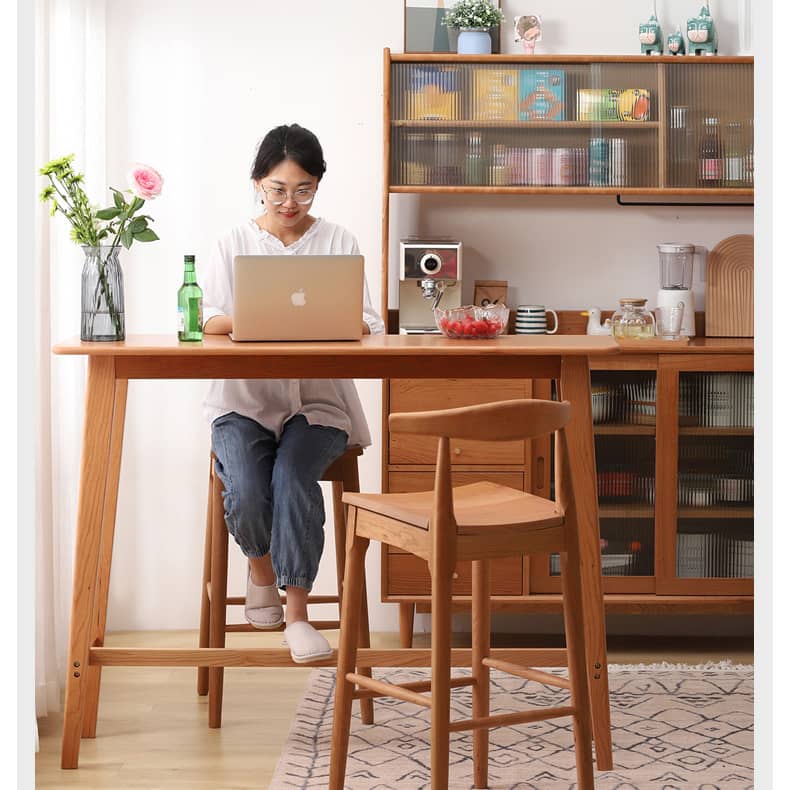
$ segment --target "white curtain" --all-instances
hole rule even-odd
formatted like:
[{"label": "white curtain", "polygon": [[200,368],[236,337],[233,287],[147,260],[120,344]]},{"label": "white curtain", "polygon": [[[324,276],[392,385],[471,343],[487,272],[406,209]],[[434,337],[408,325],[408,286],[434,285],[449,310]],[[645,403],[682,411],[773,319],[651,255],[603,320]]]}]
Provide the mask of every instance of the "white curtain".
[{"label": "white curtain", "polygon": [[[37,416],[35,505],[36,519],[36,717],[58,708],[65,675],[80,459],[85,373],[85,361],[51,356],[52,344],[79,333],[80,278],[83,252],[70,240],[70,227],[61,215],[51,219],[43,203],[36,214],[36,282]],[[74,169],[85,173],[88,196],[103,196],[105,185],[105,0],[36,0],[36,162],[39,167],[52,158],[75,153]]]}]

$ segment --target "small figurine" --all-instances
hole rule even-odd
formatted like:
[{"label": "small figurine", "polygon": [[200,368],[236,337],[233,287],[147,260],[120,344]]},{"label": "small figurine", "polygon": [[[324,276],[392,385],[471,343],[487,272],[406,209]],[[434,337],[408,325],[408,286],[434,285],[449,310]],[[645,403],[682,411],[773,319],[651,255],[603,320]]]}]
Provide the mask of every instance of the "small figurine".
[{"label": "small figurine", "polygon": [[718,46],[718,36],[709,9],[709,1],[702,7],[698,16],[687,20],[687,37],[689,41],[689,55],[716,55]]},{"label": "small figurine", "polygon": [[514,21],[515,37],[515,43],[521,42],[524,48],[525,53],[530,55],[534,54],[535,44],[542,40],[542,21],[540,16],[536,15],[524,15],[515,17]]},{"label": "small figurine", "polygon": [[653,13],[648,21],[639,25],[639,39],[641,43],[641,53],[650,55],[653,54],[663,55],[663,45],[661,29],[656,14],[656,4],[653,0]]},{"label": "small figurine", "polygon": [[587,315],[588,319],[586,329],[586,335],[612,335],[612,331],[611,320],[607,318],[602,325],[601,320],[601,309],[597,307],[592,307],[587,310],[582,312],[582,315]]},{"label": "small figurine", "polygon": [[678,26],[675,33],[669,35],[667,39],[667,50],[672,55],[681,55],[685,54],[685,44],[683,36]]}]

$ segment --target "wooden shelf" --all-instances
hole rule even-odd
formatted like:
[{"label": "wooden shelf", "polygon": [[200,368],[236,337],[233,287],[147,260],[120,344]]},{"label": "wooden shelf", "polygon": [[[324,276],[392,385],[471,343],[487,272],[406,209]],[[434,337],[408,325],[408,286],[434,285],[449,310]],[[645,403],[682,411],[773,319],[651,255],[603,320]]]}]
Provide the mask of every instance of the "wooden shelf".
[{"label": "wooden shelf", "polygon": [[593,429],[594,434],[599,435],[655,435],[656,429],[655,425],[610,424],[594,424]]},{"label": "wooden shelf", "polygon": [[694,426],[679,427],[679,435],[686,435],[727,436],[752,436],[754,432],[754,427],[716,427]]},{"label": "wooden shelf", "polygon": [[639,503],[618,505],[614,504],[603,504],[599,505],[599,518],[630,518],[653,519],[655,516],[655,506],[651,504],[640,504]]},{"label": "wooden shelf", "polygon": [[627,195],[661,197],[665,198],[669,194],[685,197],[715,197],[728,196],[753,198],[754,193],[752,189],[719,189],[661,188],[653,186],[635,187],[598,187],[576,186],[544,186],[540,187],[520,185],[502,186],[458,185],[389,185],[388,190],[391,194],[421,193],[458,194],[502,194],[575,195],[595,194],[602,195]]},{"label": "wooden shelf", "polygon": [[678,519],[753,519],[754,515],[754,511],[753,507],[736,506],[730,507],[717,506],[705,507],[685,507],[678,507],[677,514]]},{"label": "wooden shelf", "polygon": [[650,129],[655,130],[659,128],[659,123],[655,121],[640,121],[636,122],[614,121],[500,121],[465,119],[449,120],[398,119],[390,121],[393,127],[443,128],[502,129],[583,129],[598,128],[624,130]]},{"label": "wooden shelf", "polygon": [[[748,614],[753,613],[753,597],[749,595],[698,595],[612,594],[604,593],[604,606],[607,613],[618,614]],[[491,606],[493,610],[529,613],[562,614],[561,595],[549,593],[507,597],[491,596]],[[424,596],[387,596],[382,600],[393,603],[416,603],[419,612],[430,611],[430,595]],[[453,596],[453,606],[460,611],[469,610],[471,606],[471,596]]]},{"label": "wooden shelf", "polygon": [[588,64],[611,63],[650,66],[660,63],[676,65],[713,66],[724,63],[735,64],[754,64],[754,56],[726,56],[718,55],[714,57],[658,55],[649,56],[641,55],[601,55],[579,54],[553,54],[533,55],[511,54],[461,55],[454,53],[388,53],[392,63],[489,63],[493,64],[510,63],[517,65],[551,64],[560,66],[564,64]]}]

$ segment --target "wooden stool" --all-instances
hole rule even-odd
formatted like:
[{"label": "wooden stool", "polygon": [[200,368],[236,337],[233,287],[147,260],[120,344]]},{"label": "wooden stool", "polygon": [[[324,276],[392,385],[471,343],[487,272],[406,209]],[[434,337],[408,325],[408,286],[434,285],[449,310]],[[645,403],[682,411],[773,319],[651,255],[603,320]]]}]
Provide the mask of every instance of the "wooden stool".
[{"label": "wooden stool", "polygon": [[[199,640],[199,647],[225,648],[225,633],[257,631],[251,624],[226,624],[227,605],[245,605],[245,596],[229,597],[227,593],[228,550],[229,538],[225,522],[222,481],[215,473],[215,455],[211,453],[205,540]],[[321,481],[332,481],[332,491],[338,588],[336,595],[309,595],[308,604],[336,603],[339,611],[342,604],[342,581],[344,577],[346,533],[346,508],[343,503],[344,492],[359,491],[358,458],[363,452],[360,446],[352,446],[325,471]],[[197,688],[199,696],[209,695],[209,728],[221,728],[224,667],[198,667]],[[370,647],[366,594],[358,624],[360,645]],[[363,700],[361,711],[363,722],[373,723],[372,700]],[[311,625],[318,630],[340,628],[339,621],[311,621]],[[360,669],[361,674],[371,677],[371,669]],[[292,662],[292,666],[306,666]],[[285,595],[280,598],[285,604]],[[284,631],[284,625],[277,630]]]},{"label": "wooden stool", "polygon": [[[431,788],[446,790],[449,780],[449,733],[473,729],[474,788],[488,788],[488,729],[572,715],[579,789],[593,788],[591,711],[586,670],[579,537],[568,458],[569,449],[564,428],[571,416],[570,403],[535,400],[514,400],[432,412],[392,414],[389,418],[390,431],[439,437],[434,491],[403,494],[344,494],[343,501],[349,504],[346,571],[338,663],[329,789],[343,790],[353,700],[390,696],[431,709]],[[431,573],[431,680],[395,685],[354,673],[364,581],[364,557],[371,538],[419,555],[428,562]],[[569,680],[542,671],[490,657],[490,559],[545,552],[560,552],[562,587]],[[451,488],[450,438],[501,441],[533,438],[556,430],[557,502],[492,483],[484,482]],[[489,709],[489,672],[491,668],[571,691],[569,705],[491,716]],[[472,560],[472,677],[451,679],[451,584],[456,561]],[[472,719],[450,722],[450,688],[472,685]],[[603,599],[596,601],[603,618]]]}]

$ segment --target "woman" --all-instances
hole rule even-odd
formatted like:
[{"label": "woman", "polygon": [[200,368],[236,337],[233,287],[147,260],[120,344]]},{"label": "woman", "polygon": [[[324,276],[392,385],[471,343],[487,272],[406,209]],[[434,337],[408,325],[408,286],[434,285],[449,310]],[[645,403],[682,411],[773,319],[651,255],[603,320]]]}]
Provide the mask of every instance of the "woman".
[{"label": "woman", "polygon": [[[371,439],[354,383],[343,380],[277,380],[258,379],[213,381],[204,405],[212,430],[212,447],[217,459],[216,470],[224,486],[225,519],[228,529],[249,561],[245,617],[256,629],[276,629],[286,620],[285,636],[294,662],[307,663],[331,656],[329,642],[307,622],[307,597],[315,579],[324,543],[324,503],[318,480],[349,444],[370,445]],[[204,278],[204,331],[208,334],[226,334],[232,330],[232,267],[236,254],[360,254],[355,237],[345,229],[308,213],[326,167],[320,142],[311,132],[293,123],[270,130],[260,145],[250,174],[265,213],[234,228],[217,243]],[[364,285],[363,333],[384,333],[383,321],[372,307],[366,282]],[[285,619],[277,588],[286,590]]]}]

